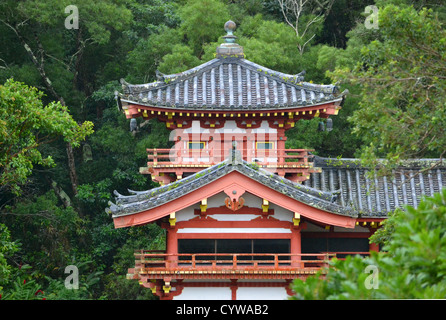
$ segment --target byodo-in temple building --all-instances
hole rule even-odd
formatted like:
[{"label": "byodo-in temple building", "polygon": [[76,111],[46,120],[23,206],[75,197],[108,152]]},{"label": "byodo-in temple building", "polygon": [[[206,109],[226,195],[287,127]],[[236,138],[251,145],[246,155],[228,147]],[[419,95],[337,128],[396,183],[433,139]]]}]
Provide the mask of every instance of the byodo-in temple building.
[{"label": "byodo-in temple building", "polygon": [[446,185],[446,167],[440,167],[419,171],[429,160],[410,161],[391,177],[381,176],[363,167],[354,159],[329,159],[313,156],[310,149],[285,149],[286,130],[293,128],[296,122],[317,117],[329,127],[331,118],[341,109],[346,94],[333,85],[318,85],[305,82],[303,73],[294,75],[274,71],[245,59],[242,47],[235,42],[235,24],[229,20],[224,27],[227,33],[213,60],[181,73],[169,75],[157,73],[158,80],[153,83],[134,85],[122,81],[123,93],[118,95],[118,104],[128,119],[159,119],[171,130],[174,147],[166,149],[148,149],[148,166],[140,169],[141,173],[150,175],[161,186],[147,191],[129,191],[128,195],[116,194],[115,202],[107,210],[112,216],[116,228],[133,227],[155,223],[166,229],[166,251],[148,251],[143,248],[135,248],[135,267],[129,270],[127,277],[138,281],[161,299],[209,299],[228,300],[284,299],[293,294],[289,284],[296,278],[304,279],[327,266],[329,259],[354,254],[366,255],[379,249],[377,245],[369,243],[369,238],[396,207],[416,206],[423,195],[431,195]]}]

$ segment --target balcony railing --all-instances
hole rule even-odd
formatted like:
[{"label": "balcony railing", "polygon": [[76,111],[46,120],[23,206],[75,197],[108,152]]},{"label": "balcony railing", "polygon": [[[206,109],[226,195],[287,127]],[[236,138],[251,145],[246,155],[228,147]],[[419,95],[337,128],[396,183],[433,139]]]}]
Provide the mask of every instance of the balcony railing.
[{"label": "balcony railing", "polygon": [[[214,149],[201,149],[197,150],[189,149],[161,149],[147,149],[148,155],[148,166],[151,167],[175,165],[176,166],[195,164],[205,164],[214,165],[224,160],[228,155],[228,150]],[[267,149],[263,150],[243,149],[239,149],[244,160],[248,162],[256,162],[260,165],[270,166],[305,167],[311,166],[309,159],[313,156],[308,153],[313,150],[303,149]]]},{"label": "balcony railing", "polygon": [[309,254],[292,254],[288,253],[278,254],[270,254],[224,253],[216,254],[212,253],[182,254],[167,254],[161,251],[146,251],[142,250],[135,253],[135,268],[128,269],[127,279],[138,279],[151,288],[150,279],[169,279],[216,279],[280,279],[291,280],[297,277],[306,277],[317,273],[326,274],[330,260],[342,254],[343,258],[348,255],[358,255],[367,256],[370,252],[344,252]]},{"label": "balcony railing", "polygon": [[223,270],[230,271],[242,270],[246,272],[263,271],[286,271],[297,270],[302,271],[306,269],[311,270],[315,270],[327,267],[329,260],[333,258],[335,254],[324,253],[318,254],[299,254],[281,253],[279,254],[267,253],[200,253],[190,254],[186,253],[182,254],[150,253],[146,251],[140,251],[135,253],[136,263],[136,268],[140,274],[145,274],[157,271],[169,272],[186,271],[190,270],[209,271]]}]

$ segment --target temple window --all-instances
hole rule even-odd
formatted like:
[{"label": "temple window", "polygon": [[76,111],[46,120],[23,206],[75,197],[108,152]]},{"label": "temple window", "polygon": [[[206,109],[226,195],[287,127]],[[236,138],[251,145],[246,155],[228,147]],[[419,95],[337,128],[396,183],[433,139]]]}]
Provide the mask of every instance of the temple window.
[{"label": "temple window", "polygon": [[188,149],[193,150],[197,150],[204,149],[206,145],[206,142],[202,141],[191,141],[193,142],[188,142]]},{"label": "temple window", "polygon": [[264,142],[256,142],[256,149],[267,150],[275,149],[274,148],[274,142],[271,142],[268,141]]},{"label": "temple window", "polygon": [[[232,254],[259,254],[282,253],[290,253],[290,239],[179,239],[178,244],[178,253],[197,254],[201,254],[205,253],[214,254],[224,254],[228,253],[228,256],[202,256],[198,256],[195,260],[211,260],[215,259],[220,260],[232,260]],[[255,256],[255,260],[273,260],[273,256]],[[245,260],[251,260],[254,256],[247,256],[242,259]],[[279,258],[279,261],[288,257],[284,256]],[[182,257],[186,260],[190,260],[190,257]]]}]

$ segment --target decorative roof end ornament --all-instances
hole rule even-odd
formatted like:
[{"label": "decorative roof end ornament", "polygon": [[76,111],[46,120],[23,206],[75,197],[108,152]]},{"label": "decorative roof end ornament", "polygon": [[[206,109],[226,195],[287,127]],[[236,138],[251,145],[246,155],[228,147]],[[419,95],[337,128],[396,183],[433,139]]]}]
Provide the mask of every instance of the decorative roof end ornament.
[{"label": "decorative roof end ornament", "polygon": [[230,20],[226,22],[224,26],[224,29],[227,33],[227,35],[222,38],[224,38],[226,43],[235,43],[235,39],[236,41],[237,37],[233,35],[233,31],[234,32],[236,28],[236,23]]},{"label": "decorative roof end ornament", "polygon": [[216,56],[218,58],[226,58],[230,57],[235,58],[244,58],[243,47],[234,42],[237,38],[233,33],[236,28],[236,23],[230,20],[225,23],[224,28],[228,35],[223,36],[225,42],[220,45],[217,49]]}]

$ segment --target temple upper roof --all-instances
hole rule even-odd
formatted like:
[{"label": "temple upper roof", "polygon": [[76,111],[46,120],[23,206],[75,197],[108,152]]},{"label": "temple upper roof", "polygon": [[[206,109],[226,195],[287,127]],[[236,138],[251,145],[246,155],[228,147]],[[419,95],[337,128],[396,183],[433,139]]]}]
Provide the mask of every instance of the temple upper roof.
[{"label": "temple upper roof", "polygon": [[295,74],[288,74],[273,70],[255,63],[244,58],[243,48],[234,42],[236,37],[232,34],[235,27],[230,21],[224,26],[229,35],[224,37],[226,41],[217,48],[216,58],[184,72],[167,75],[157,71],[157,81],[144,84],[131,84],[121,79],[123,91],[118,97],[123,103],[147,106],[160,106],[168,108],[183,110],[233,110],[237,111],[256,110],[294,109],[298,108],[332,103],[338,105],[342,102],[346,92],[340,93],[338,86],[315,84],[304,81],[305,71]]}]

